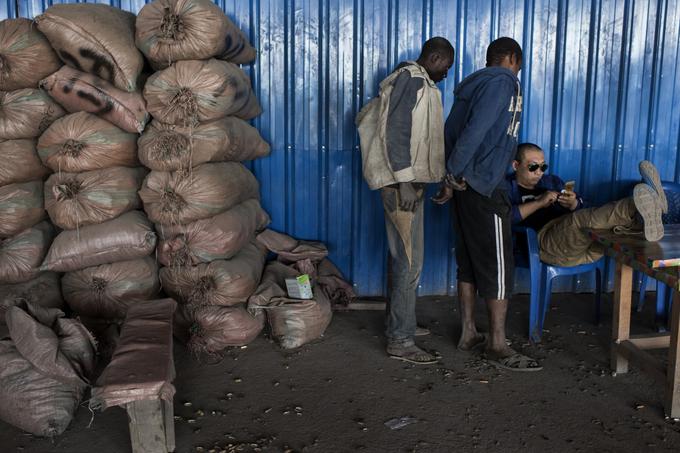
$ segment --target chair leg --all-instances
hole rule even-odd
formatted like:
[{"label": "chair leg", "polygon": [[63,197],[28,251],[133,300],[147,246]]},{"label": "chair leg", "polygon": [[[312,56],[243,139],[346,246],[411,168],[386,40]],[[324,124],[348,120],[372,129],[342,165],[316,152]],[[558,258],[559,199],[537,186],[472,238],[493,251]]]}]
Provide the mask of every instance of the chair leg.
[{"label": "chair leg", "polygon": [[662,283],[658,282],[657,285],[656,301],[655,316],[655,323],[658,332],[666,332],[667,317],[666,313],[667,305],[667,296],[672,290]]},{"label": "chair leg", "polygon": [[604,271],[598,267],[596,269],[596,273],[595,304],[595,324],[599,326],[601,318],[601,296],[602,288],[603,284],[602,283],[604,276]]},{"label": "chair leg", "polygon": [[529,337],[532,342],[539,343],[541,340],[542,331],[539,326],[540,308],[541,293],[540,276],[536,276],[532,275],[530,285],[530,296],[529,319]]},{"label": "chair leg", "polygon": [[541,332],[542,332],[547,312],[549,310],[551,297],[552,287],[552,278],[549,279],[547,276],[547,272],[544,272],[542,279],[542,296],[541,305],[540,322],[539,327]]}]

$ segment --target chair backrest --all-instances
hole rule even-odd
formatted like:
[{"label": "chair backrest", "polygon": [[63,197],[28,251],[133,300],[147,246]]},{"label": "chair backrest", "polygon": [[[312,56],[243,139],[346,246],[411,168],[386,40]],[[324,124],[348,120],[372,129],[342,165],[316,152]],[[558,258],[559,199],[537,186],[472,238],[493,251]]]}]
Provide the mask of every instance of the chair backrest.
[{"label": "chair backrest", "polygon": [[680,223],[680,183],[663,181],[662,185],[668,201],[668,213],[663,215],[663,224],[676,224]]},{"label": "chair backrest", "polygon": [[539,247],[537,237],[537,233],[534,229],[524,226],[513,226],[512,230],[516,235],[525,236],[526,238],[527,251],[521,251],[527,257],[530,270],[537,271],[540,269],[540,262]]}]

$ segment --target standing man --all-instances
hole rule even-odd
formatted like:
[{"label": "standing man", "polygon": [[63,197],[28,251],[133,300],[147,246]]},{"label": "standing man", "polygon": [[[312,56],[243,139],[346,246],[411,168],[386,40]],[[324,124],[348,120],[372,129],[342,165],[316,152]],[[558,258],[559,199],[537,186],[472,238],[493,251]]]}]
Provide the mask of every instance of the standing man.
[{"label": "standing man", "polygon": [[[536,361],[511,349],[506,342],[505,326],[508,300],[512,292],[514,280],[511,229],[511,207],[505,179],[505,174],[515,156],[522,106],[520,84],[517,78],[522,62],[522,49],[514,39],[503,37],[492,42],[487,49],[486,67],[465,78],[456,88],[454,104],[445,124],[448,179],[434,202],[442,203],[453,196],[453,220],[456,239],[457,279],[462,321],[462,333],[458,345],[460,350],[468,350],[485,343],[485,358],[500,367],[516,371],[534,371],[542,369]],[[474,316],[474,308],[477,293],[486,301],[490,328],[488,338],[477,331]]]},{"label": "standing man", "polygon": [[440,91],[435,84],[445,78],[454,60],[454,48],[447,39],[436,37],[426,41],[417,60],[404,62],[380,84],[379,95],[363,108],[356,118],[360,139],[364,176],[371,190],[380,189],[384,207],[387,235],[392,263],[392,289],[387,308],[387,352],[390,357],[418,364],[431,364],[438,358],[416,346],[414,339],[416,332],[416,292],[424,257],[424,239],[423,200],[425,183],[442,182],[445,173],[443,109]]}]

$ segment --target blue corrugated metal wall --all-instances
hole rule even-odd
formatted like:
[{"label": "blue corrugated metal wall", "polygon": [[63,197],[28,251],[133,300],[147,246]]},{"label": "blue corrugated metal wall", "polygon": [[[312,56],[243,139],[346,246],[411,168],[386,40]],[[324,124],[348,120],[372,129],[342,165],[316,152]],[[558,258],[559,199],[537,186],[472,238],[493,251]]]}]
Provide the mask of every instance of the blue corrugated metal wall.
[{"label": "blue corrugated metal wall", "polygon": [[[252,165],[262,185],[263,204],[273,217],[273,227],[301,238],[320,239],[328,243],[334,260],[363,296],[383,294],[386,264],[383,216],[378,195],[369,191],[361,178],[360,160],[353,120],[358,109],[375,94],[378,83],[401,60],[417,57],[422,41],[437,34],[448,38],[456,47],[456,62],[442,88],[446,112],[451,107],[453,86],[464,76],[483,66],[486,45],[497,36],[511,36],[522,44],[526,57],[521,77],[526,97],[521,138],[540,144],[548,151],[551,170],[578,182],[578,190],[597,204],[621,195],[629,182],[637,177],[636,162],[646,157],[656,163],[664,179],[678,180],[680,168],[678,157],[680,106],[680,0],[618,0],[295,0],[224,0],[217,3],[248,33],[261,56],[249,70],[265,113],[254,122],[272,146],[272,156]],[[426,211],[426,263],[420,287],[421,294],[443,294],[455,291],[455,270],[447,209],[428,205]],[[18,15],[32,18],[55,1],[19,0]],[[145,2],[137,0],[111,0],[111,4],[136,13]],[[591,283],[572,280],[561,288],[575,291],[589,287]],[[5,18],[15,16],[15,2],[0,3]],[[519,289],[526,288],[526,274],[520,274]]]}]

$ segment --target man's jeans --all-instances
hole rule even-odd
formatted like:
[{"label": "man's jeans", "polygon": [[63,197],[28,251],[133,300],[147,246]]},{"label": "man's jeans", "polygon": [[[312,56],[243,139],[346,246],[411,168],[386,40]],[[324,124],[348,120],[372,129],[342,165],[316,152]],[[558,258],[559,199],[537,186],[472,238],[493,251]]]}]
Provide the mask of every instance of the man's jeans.
[{"label": "man's jeans", "polygon": [[399,209],[399,193],[397,188],[385,187],[381,191],[385,213],[386,228],[391,258],[392,281],[390,298],[387,304],[387,325],[386,334],[389,346],[408,347],[415,344],[414,339],[416,327],[416,291],[419,281],[423,263],[424,248],[423,189],[418,189],[419,199],[415,212],[406,212]]}]

